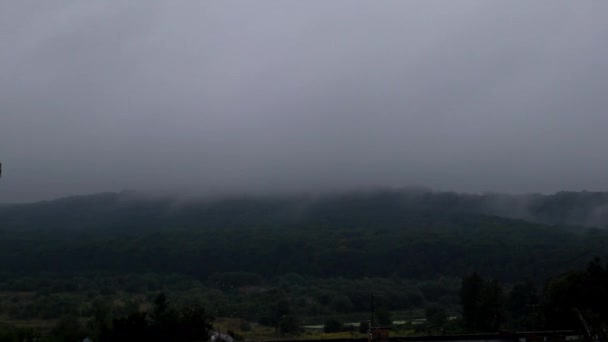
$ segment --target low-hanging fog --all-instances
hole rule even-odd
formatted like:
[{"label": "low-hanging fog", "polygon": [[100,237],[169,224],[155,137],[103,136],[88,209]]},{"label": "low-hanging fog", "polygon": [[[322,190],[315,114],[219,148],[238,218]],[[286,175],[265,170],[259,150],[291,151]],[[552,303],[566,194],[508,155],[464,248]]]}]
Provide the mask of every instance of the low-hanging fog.
[{"label": "low-hanging fog", "polygon": [[0,202],[30,201],[74,194],[131,189],[153,191],[247,192],[304,191],[382,186],[429,186],[437,189],[473,192],[541,192],[608,189],[608,43],[608,2],[592,1],[489,2],[485,1],[164,1],[108,2],[98,1],[10,1],[0,3],[0,160],[4,168],[0,184]]}]

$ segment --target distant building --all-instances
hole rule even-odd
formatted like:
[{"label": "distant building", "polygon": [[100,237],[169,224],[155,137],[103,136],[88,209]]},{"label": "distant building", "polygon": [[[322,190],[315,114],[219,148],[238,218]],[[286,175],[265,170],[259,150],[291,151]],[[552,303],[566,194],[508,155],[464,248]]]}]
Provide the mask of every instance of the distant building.
[{"label": "distant building", "polygon": [[213,332],[210,337],[211,342],[234,342],[234,340],[231,336],[227,334],[223,334],[218,332]]}]

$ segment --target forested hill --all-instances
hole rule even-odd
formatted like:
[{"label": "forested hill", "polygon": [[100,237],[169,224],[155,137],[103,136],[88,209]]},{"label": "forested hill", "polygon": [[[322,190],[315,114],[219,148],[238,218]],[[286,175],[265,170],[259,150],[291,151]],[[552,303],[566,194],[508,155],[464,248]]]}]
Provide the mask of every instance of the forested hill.
[{"label": "forested hill", "polygon": [[[271,277],[279,274],[294,273],[322,277],[382,277],[429,278],[443,275],[460,276],[473,270],[505,280],[549,276],[584,262],[590,254],[601,256],[608,242],[608,231],[579,226],[542,224],[537,222],[605,225],[606,193],[560,193],[548,196],[469,195],[420,191],[375,191],[316,197],[280,197],[236,198],[220,200],[179,201],[172,198],[145,198],[133,193],[112,193],[62,199],[54,201],[0,207],[0,269],[10,273],[107,271],[112,272],[171,272],[203,277],[219,272],[244,271]],[[535,223],[507,216],[528,218]]]},{"label": "forested hill", "polygon": [[106,231],[185,227],[213,227],[217,228],[242,227],[294,224],[351,227],[374,226],[381,227],[406,225],[429,216],[436,217],[457,214],[470,214],[502,217],[552,225],[564,225],[608,228],[608,192],[561,192],[551,195],[521,195],[487,194],[479,195],[406,189],[343,193],[323,196],[295,196],[237,197],[209,200],[181,200],[175,197],[145,196],[133,192],[109,193],[65,198],[56,200],[26,204],[0,206],[0,228],[5,229],[17,228],[26,230],[52,228],[87,230],[99,228]]}]

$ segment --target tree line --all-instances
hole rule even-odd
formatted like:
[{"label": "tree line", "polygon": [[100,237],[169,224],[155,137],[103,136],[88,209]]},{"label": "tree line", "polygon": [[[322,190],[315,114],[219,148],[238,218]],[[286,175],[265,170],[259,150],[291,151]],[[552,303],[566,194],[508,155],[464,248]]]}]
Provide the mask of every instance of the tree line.
[{"label": "tree line", "polygon": [[[574,329],[595,335],[605,334],[605,328],[608,323],[608,267],[595,257],[584,269],[568,272],[552,277],[541,287],[531,280],[514,283],[506,283],[472,272],[462,278],[458,287],[450,289],[456,297],[453,302],[432,300],[432,296],[414,306],[422,309],[426,321],[418,324],[410,320],[403,326],[392,326],[397,333],[416,334],[454,334],[504,331],[521,331]],[[52,330],[46,334],[30,329],[0,326],[0,341],[34,340],[47,341],[77,340],[88,336],[97,341],[156,340],[195,341],[208,339],[214,314],[213,303],[199,300],[194,294],[180,300],[173,294],[173,305],[163,291],[143,302],[135,302],[117,311],[110,301],[101,297],[95,298],[87,316],[67,315],[59,319]],[[272,327],[277,335],[297,335],[301,333],[301,326],[312,316],[303,309],[313,297],[315,280],[292,275],[290,279],[273,288],[250,288],[248,284],[261,281],[251,274],[215,275],[212,280],[219,283],[214,296],[233,293],[234,302],[220,301],[220,307],[233,309],[217,312],[224,317],[238,317],[244,320],[240,333],[250,330],[250,322]],[[352,320],[348,314],[359,310],[354,306],[355,298],[346,288],[344,294],[321,291],[316,294],[319,303],[326,302],[334,308],[322,315],[326,332],[347,331],[366,332],[368,320],[362,320],[358,328],[344,326],[345,319]],[[369,285],[376,284],[375,288],[381,295],[377,299],[374,324],[390,326],[398,311],[392,302],[390,280],[372,279],[361,293],[362,299],[370,300]],[[407,289],[407,283],[393,280],[395,293]],[[369,302],[358,317],[369,317]],[[357,287],[352,280],[338,280],[351,288]],[[429,294],[439,293],[440,287],[429,289]],[[253,292],[243,296],[237,295],[246,289]],[[308,295],[301,295],[302,290],[311,291]],[[233,281],[228,287],[222,280]]]},{"label": "tree line", "polygon": [[605,334],[605,329],[608,322],[608,266],[602,264],[599,258],[594,258],[585,269],[568,272],[550,279],[541,290],[530,281],[514,284],[507,293],[504,286],[495,279],[485,279],[475,272],[463,277],[460,293],[463,326],[467,332],[495,332],[503,328],[526,330],[583,330],[587,324],[595,334]]}]

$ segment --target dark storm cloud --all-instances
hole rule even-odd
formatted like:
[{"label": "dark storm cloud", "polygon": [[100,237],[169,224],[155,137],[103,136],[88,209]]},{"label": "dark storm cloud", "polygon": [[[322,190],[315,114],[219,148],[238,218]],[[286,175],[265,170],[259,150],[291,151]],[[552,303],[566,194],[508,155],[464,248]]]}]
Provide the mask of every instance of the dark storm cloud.
[{"label": "dark storm cloud", "polygon": [[0,157],[5,168],[0,184],[0,201],[30,200],[71,194],[125,189],[208,191],[294,191],[373,186],[425,185],[444,190],[527,192],[608,188],[608,133],[608,43],[608,4],[597,1],[540,1],[536,2],[436,1],[318,1],[116,2],[18,1],[0,3]]}]

